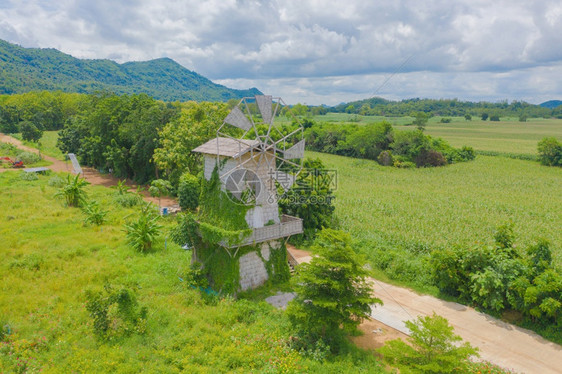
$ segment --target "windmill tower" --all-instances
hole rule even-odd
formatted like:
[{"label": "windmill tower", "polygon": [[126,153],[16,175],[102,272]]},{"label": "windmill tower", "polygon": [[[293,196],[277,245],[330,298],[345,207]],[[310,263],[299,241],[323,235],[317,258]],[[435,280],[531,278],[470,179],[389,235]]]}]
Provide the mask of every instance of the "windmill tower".
[{"label": "windmill tower", "polygon": [[[248,205],[245,220],[252,233],[234,246],[225,242],[220,243],[230,255],[233,261],[239,261],[239,284],[241,290],[258,287],[268,279],[267,263],[273,250],[285,251],[284,240],[290,236],[302,233],[302,220],[298,218],[279,214],[278,200],[294,183],[302,168],[302,160],[304,153],[303,127],[299,125],[290,129],[276,124],[275,119],[285,105],[281,98],[263,95],[243,98],[226,117],[218,130],[216,138],[192,150],[204,155],[204,176],[209,181],[217,165],[222,189],[238,203]],[[238,258],[236,255],[241,247],[245,247],[244,254]]]}]

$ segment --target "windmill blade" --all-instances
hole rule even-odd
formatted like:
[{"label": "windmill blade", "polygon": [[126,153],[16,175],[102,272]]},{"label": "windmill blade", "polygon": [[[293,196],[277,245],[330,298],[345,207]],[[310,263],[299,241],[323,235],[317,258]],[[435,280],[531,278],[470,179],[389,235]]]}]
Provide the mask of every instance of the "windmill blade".
[{"label": "windmill blade", "polygon": [[260,112],[262,116],[263,122],[268,124],[271,123],[272,115],[272,96],[270,95],[256,95],[255,98],[257,104]]},{"label": "windmill blade", "polygon": [[276,171],[272,176],[283,188],[287,192],[292,186],[295,182],[296,178],[294,175],[288,174],[280,171]]},{"label": "windmill blade", "polygon": [[224,121],[225,122],[234,126],[242,129],[245,131],[249,130],[252,126],[252,124],[249,120],[240,109],[239,107],[234,107],[230,113],[227,116]]},{"label": "windmill blade", "polygon": [[285,149],[284,156],[285,158],[290,159],[300,159],[304,157],[305,144],[305,140],[303,139],[290,148],[286,150]]}]

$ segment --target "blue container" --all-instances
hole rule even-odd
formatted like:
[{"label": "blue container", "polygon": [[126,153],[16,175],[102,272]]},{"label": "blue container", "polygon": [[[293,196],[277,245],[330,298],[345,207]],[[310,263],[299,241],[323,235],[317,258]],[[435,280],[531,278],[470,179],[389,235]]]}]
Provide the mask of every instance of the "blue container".
[{"label": "blue container", "polygon": [[167,215],[168,213],[168,208],[166,207],[165,206],[162,210],[162,215]]}]

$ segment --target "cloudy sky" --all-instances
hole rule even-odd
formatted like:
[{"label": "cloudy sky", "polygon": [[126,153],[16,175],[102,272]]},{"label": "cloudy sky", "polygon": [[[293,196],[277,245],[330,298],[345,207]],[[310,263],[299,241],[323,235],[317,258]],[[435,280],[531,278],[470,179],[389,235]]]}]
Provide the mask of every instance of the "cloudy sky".
[{"label": "cloudy sky", "polygon": [[413,0],[344,0],[278,0],[267,1],[225,0],[200,1],[186,0],[0,0],[0,38],[27,47],[55,48],[79,58],[107,58],[120,62],[168,57],[216,82],[235,88],[257,87],[265,93],[283,97],[287,103],[332,104],[375,96],[391,99],[419,98],[455,98],[474,101],[523,100],[533,103],[562,98],[562,2],[546,0],[453,0],[435,1]]}]

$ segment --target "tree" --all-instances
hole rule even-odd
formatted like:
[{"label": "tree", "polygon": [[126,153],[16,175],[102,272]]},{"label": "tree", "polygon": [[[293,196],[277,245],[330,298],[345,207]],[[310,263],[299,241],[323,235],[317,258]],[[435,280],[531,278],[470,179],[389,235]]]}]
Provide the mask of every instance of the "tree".
[{"label": "tree", "polygon": [[482,113],[481,117],[482,121],[486,121],[488,118],[488,113]]},{"label": "tree", "polygon": [[562,143],[558,142],[556,138],[552,137],[548,137],[541,140],[538,144],[538,148],[539,160],[543,165],[552,166],[562,166]]},{"label": "tree", "polygon": [[159,216],[155,213],[152,204],[148,203],[143,207],[141,209],[139,218],[135,221],[125,224],[126,235],[128,244],[137,251],[145,253],[151,250],[153,243],[161,233],[163,227],[158,222]]},{"label": "tree", "polygon": [[189,173],[184,173],[180,178],[178,189],[178,198],[180,207],[184,210],[188,210],[195,211],[199,205],[199,198],[201,190],[200,185],[199,179],[193,175]]},{"label": "tree", "polygon": [[[158,168],[163,171],[174,187],[178,187],[180,175],[187,171],[195,175],[200,171],[201,167],[200,155],[190,152],[195,148],[216,136],[216,131],[228,113],[228,106],[223,103],[198,103],[190,102],[182,111],[180,116],[172,120],[158,132],[159,145],[154,152],[153,159]],[[233,132],[233,136],[240,135]]]},{"label": "tree", "polygon": [[28,141],[36,142],[40,140],[43,134],[43,131],[37,128],[37,126],[32,123],[28,121],[24,121],[19,124],[21,135],[22,133],[22,139]]},{"label": "tree", "polygon": [[161,207],[161,197],[163,196],[167,196],[169,193],[172,187],[169,181],[161,179],[158,179],[151,182],[151,185],[148,190],[151,196],[156,197],[158,197],[159,206],[159,210]]},{"label": "tree", "polygon": [[426,126],[429,119],[429,115],[423,112],[419,112],[415,114],[415,118],[413,122],[413,126],[414,124],[420,131],[424,131]]},{"label": "tree", "polygon": [[470,121],[472,120],[472,116],[469,114],[465,114],[464,118],[466,119],[464,120]]},{"label": "tree", "polygon": [[423,373],[444,373],[463,372],[461,368],[466,367],[470,356],[477,355],[477,350],[468,343],[457,345],[463,339],[459,336],[454,334],[453,329],[446,319],[435,314],[431,316],[420,316],[414,321],[406,321],[406,325],[412,333],[408,339],[409,345],[400,339],[392,340],[386,343],[379,351],[390,364],[410,368]]},{"label": "tree", "polygon": [[380,300],[373,297],[371,288],[367,282],[366,278],[368,274],[364,267],[363,261],[353,250],[350,245],[351,239],[349,234],[337,230],[325,229],[318,236],[312,248],[315,255],[310,263],[300,265],[297,269],[297,275],[291,280],[297,294],[296,298],[290,302],[287,311],[292,324],[309,335],[315,335],[323,339],[329,338],[328,334],[336,333],[342,328],[348,331],[352,331],[359,325],[362,320],[370,317],[372,304],[383,304]]},{"label": "tree", "polygon": [[331,224],[332,215],[335,208],[333,205],[333,182],[334,174],[326,171],[320,159],[314,159],[306,158],[303,163],[303,169],[297,178],[296,182],[290,190],[279,200],[279,205],[283,213],[301,218],[303,221],[303,239],[308,240],[314,239],[316,233]]}]

